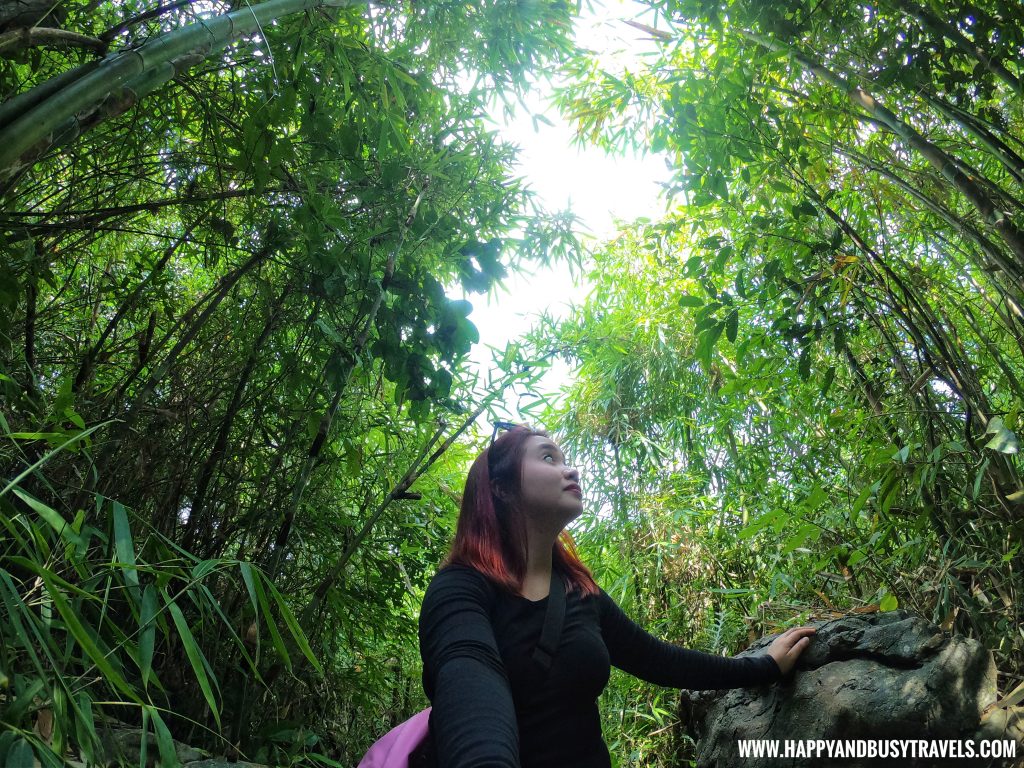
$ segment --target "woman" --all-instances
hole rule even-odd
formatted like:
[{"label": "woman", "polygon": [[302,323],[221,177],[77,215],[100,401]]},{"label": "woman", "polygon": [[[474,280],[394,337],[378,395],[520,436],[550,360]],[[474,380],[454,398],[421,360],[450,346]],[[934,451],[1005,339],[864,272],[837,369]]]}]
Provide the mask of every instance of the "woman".
[{"label": "woman", "polygon": [[[501,435],[475,461],[468,475],[455,540],[446,566],[431,580],[420,615],[420,646],[424,664],[424,686],[433,706],[430,719],[431,747],[440,768],[608,768],[611,759],[602,738],[597,700],[608,679],[611,665],[655,684],[694,689],[742,687],[771,683],[790,670],[809,641],[814,628],[792,628],[773,642],[765,656],[730,659],[688,650],[657,640],[634,624],[597,585],[576,554],[564,527],[582,512],[582,492],[578,470],[568,466],[560,449],[544,432],[518,426]],[[547,613],[553,568],[567,588],[561,634],[549,668],[540,674],[533,656]]]}]

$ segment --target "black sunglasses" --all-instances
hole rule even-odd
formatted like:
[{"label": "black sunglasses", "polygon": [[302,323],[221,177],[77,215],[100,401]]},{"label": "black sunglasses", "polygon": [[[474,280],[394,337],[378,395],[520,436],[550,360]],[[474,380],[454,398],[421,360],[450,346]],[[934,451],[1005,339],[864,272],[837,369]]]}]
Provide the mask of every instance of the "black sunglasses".
[{"label": "black sunglasses", "polygon": [[493,445],[500,431],[501,432],[511,430],[517,426],[516,423],[508,421],[502,421],[498,421],[492,422],[494,427],[489,445]]}]

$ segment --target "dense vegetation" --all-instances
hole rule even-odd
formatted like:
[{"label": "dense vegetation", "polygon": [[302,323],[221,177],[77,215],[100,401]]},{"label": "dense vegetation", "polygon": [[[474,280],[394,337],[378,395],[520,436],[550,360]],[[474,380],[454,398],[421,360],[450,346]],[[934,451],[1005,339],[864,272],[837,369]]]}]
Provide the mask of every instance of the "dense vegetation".
[{"label": "dense vegetation", "polygon": [[[579,369],[562,405],[521,415],[556,427],[585,473],[590,513],[575,529],[588,563],[628,610],[666,638],[730,653],[753,637],[810,615],[906,607],[992,648],[1008,692],[1024,677],[1019,432],[1024,387],[1024,12],[1016,3],[791,2],[650,0],[653,26],[637,25],[659,48],[642,70],[607,73],[571,43],[572,10],[560,1],[376,4],[279,0],[250,5],[46,2],[0,2],[0,398],[0,519],[4,527],[0,573],[0,760],[97,758],[103,721],[114,718],[153,732],[161,760],[173,763],[173,738],[262,762],[351,765],[374,737],[421,705],[414,627],[420,593],[446,549],[476,419],[496,407],[506,388],[534,389],[546,359],[561,354]],[[514,170],[514,151],[486,130],[483,112],[556,67],[568,75],[559,103],[586,141],[663,153],[676,171],[669,216],[632,226],[588,256],[594,294],[565,322],[548,322],[480,375],[464,365],[476,335],[462,291],[478,296],[528,261],[579,257],[568,218],[539,211]],[[604,700],[609,741],[620,764],[668,765],[686,754],[671,694],[617,677]]]}]

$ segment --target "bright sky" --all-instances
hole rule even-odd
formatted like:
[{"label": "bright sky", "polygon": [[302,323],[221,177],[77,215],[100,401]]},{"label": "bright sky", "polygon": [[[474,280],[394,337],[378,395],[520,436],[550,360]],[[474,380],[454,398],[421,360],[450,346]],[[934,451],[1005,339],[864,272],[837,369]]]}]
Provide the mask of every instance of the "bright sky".
[{"label": "bright sky", "polygon": [[[531,113],[520,108],[514,120],[505,123],[496,107],[493,118],[502,136],[521,147],[519,171],[547,210],[571,209],[591,238],[603,241],[616,233],[616,222],[627,222],[642,216],[659,219],[664,209],[660,184],[670,176],[662,159],[655,157],[612,157],[597,149],[573,147],[573,131],[549,103],[550,91],[540,82],[526,101],[532,114],[543,114],[554,126],[533,120]],[[518,275],[506,281],[506,289],[486,300],[479,296],[468,297],[475,307],[470,317],[480,332],[481,342],[471,354],[476,364],[486,367],[492,354],[488,346],[501,349],[530,329],[536,316],[546,310],[559,318],[566,315],[570,302],[583,301],[589,289],[584,278],[574,280],[565,265],[528,275]],[[577,43],[600,53],[603,63],[613,71],[633,60],[651,45],[643,33],[625,24],[623,20],[637,18],[639,10],[634,3],[621,0],[607,0],[599,7],[584,10],[576,31]],[[555,365],[545,378],[545,389],[552,392],[569,381],[572,372],[564,365]],[[519,420],[514,396],[505,402],[512,420]]]}]

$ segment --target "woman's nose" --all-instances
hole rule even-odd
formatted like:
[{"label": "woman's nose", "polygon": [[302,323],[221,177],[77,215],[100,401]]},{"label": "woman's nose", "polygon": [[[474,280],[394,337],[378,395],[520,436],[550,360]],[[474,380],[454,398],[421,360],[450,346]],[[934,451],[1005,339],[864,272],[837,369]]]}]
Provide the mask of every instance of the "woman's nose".
[{"label": "woman's nose", "polygon": [[580,478],[580,472],[574,467],[568,466],[563,469],[563,475],[567,478],[571,479],[576,482],[578,482]]}]

